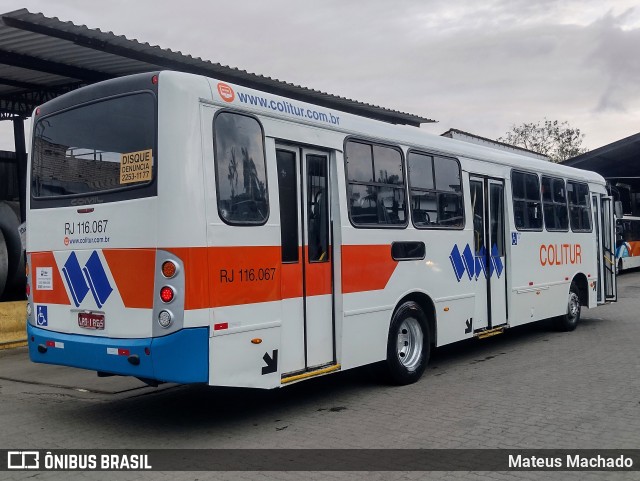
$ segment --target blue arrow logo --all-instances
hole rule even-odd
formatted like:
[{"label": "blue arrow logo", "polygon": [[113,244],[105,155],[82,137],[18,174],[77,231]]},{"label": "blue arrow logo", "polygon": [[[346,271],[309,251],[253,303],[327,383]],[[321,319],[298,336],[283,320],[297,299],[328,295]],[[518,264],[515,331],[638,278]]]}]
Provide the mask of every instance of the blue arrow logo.
[{"label": "blue arrow logo", "polygon": [[481,247],[477,255],[474,255],[472,250],[469,244],[467,244],[461,254],[458,244],[454,244],[449,257],[457,280],[460,282],[466,273],[469,280],[477,280],[482,276],[489,279],[495,271],[497,277],[500,278],[504,270],[504,266],[498,251],[497,245],[493,244],[490,254],[490,260],[487,265],[485,246]]},{"label": "blue arrow logo", "polygon": [[93,251],[84,267],[81,268],[75,252],[72,252],[62,268],[62,272],[76,307],[79,307],[89,292],[91,292],[98,307],[101,308],[107,300],[113,290],[103,266],[97,251]]}]

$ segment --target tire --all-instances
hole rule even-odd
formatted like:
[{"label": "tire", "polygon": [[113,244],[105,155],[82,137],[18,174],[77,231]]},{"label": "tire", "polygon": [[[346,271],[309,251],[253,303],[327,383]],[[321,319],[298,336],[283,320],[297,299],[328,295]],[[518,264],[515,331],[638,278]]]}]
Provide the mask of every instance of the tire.
[{"label": "tire", "polygon": [[4,237],[0,229],[0,297],[1,299],[5,289],[8,274],[8,254],[5,242]]},{"label": "tire", "polygon": [[4,202],[0,201],[0,229],[4,236],[4,240],[6,247],[8,262],[5,290],[8,296],[11,291],[11,297],[23,298],[26,278],[23,251],[18,229],[20,223],[19,210],[17,204],[10,202]]},{"label": "tire", "polygon": [[421,376],[426,368],[430,354],[430,337],[425,314],[417,303],[410,301],[402,304],[395,312],[391,321],[388,337],[386,367],[387,376],[390,382],[396,385],[406,385],[416,382]]},{"label": "tire", "polygon": [[556,327],[559,331],[566,332],[573,331],[576,327],[580,319],[581,309],[580,299],[577,287],[575,283],[572,283],[569,290],[567,309],[565,314],[556,318]]}]

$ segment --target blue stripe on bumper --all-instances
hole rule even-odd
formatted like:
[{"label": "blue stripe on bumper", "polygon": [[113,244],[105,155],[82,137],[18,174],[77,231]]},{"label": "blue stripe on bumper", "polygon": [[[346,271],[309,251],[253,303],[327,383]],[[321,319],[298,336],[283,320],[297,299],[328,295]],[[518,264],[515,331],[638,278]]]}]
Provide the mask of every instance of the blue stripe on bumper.
[{"label": "blue stripe on bumper", "polygon": [[[62,365],[115,374],[132,376],[166,382],[187,383],[208,383],[208,327],[184,329],[164,337],[135,339],[117,339],[75,334],[67,334],[41,329],[28,324],[27,328],[30,358],[33,362]],[[129,356],[137,356],[141,362],[137,365],[130,364],[126,355],[108,354],[108,348],[129,350]],[[47,347],[47,343],[62,343],[65,347]],[[38,346],[46,346],[46,353],[39,352]],[[145,354],[145,348],[149,348],[150,354]]]}]

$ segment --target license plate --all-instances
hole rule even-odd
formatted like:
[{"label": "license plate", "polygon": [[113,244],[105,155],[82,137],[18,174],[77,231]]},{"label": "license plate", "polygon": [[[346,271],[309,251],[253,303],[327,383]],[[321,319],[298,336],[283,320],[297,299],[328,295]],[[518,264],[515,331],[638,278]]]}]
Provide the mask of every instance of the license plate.
[{"label": "license plate", "polygon": [[87,329],[100,330],[104,330],[105,326],[105,318],[104,314],[86,313],[78,313],[78,326]]}]

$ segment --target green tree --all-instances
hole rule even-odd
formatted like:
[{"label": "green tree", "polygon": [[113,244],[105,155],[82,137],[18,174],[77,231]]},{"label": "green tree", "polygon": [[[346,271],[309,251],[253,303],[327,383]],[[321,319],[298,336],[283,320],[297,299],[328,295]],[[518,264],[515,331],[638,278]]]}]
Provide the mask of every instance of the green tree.
[{"label": "green tree", "polygon": [[513,125],[505,135],[496,139],[501,142],[520,147],[545,155],[553,162],[560,162],[583,153],[587,152],[587,148],[582,147],[582,142],[585,136],[579,129],[571,127],[567,121],[560,122],[556,120],[552,121],[545,118],[543,122],[523,123],[519,125]]}]

